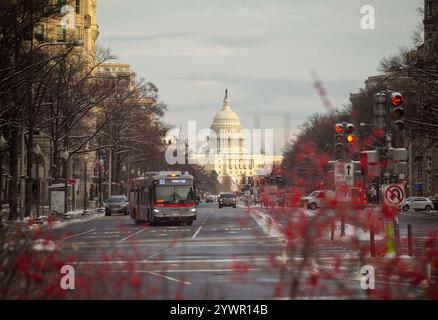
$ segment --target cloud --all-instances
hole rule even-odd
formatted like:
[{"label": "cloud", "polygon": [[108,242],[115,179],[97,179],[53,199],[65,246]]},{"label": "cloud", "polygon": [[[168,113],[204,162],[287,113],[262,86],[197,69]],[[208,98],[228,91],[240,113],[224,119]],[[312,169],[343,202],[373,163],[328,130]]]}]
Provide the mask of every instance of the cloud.
[{"label": "cloud", "polygon": [[203,39],[206,43],[210,43],[215,44],[222,46],[234,47],[249,48],[264,46],[268,45],[277,39],[281,38],[281,36],[277,34],[255,34],[242,33],[238,34],[226,35],[221,35],[206,37]]},{"label": "cloud", "polygon": [[177,39],[183,38],[187,38],[196,36],[196,33],[192,32],[166,32],[162,33],[151,34],[141,35],[117,35],[103,36],[101,41],[106,42],[104,41],[117,42],[132,42],[136,43],[141,42],[150,42],[155,40],[172,39],[179,38]]}]

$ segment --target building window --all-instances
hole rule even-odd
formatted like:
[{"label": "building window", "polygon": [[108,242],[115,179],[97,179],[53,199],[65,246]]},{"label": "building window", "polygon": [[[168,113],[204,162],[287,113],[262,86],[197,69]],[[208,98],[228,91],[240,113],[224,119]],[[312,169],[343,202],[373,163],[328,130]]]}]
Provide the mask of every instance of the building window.
[{"label": "building window", "polygon": [[57,28],[57,42],[66,42],[66,29],[64,28],[60,25],[58,25]]},{"label": "building window", "polygon": [[76,14],[80,14],[80,5],[81,1],[80,0],[76,0],[76,7],[75,5],[76,10]]},{"label": "building window", "polygon": [[39,25],[35,26],[35,39],[40,42],[43,42],[45,40],[44,29],[44,25]]}]

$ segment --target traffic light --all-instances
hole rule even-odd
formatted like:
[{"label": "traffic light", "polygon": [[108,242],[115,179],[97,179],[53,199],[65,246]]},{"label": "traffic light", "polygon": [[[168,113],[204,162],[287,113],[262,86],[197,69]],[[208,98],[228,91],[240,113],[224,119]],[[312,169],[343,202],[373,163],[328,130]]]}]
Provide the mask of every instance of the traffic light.
[{"label": "traffic light", "polygon": [[335,125],[335,156],[336,160],[343,159],[344,155],[345,147],[345,132],[343,123],[339,123]]},{"label": "traffic light", "polygon": [[396,132],[401,132],[404,128],[404,106],[403,108],[404,99],[402,95],[398,92],[392,92],[390,96],[390,111],[392,123],[392,125]]},{"label": "traffic light", "polygon": [[346,139],[347,143],[351,146],[355,141],[354,130],[355,128],[353,124],[347,124],[346,127],[347,134]]},{"label": "traffic light", "polygon": [[374,126],[375,130],[382,131],[382,132],[386,130],[387,128],[387,103],[388,105],[387,94],[384,92],[380,92],[374,95]]}]

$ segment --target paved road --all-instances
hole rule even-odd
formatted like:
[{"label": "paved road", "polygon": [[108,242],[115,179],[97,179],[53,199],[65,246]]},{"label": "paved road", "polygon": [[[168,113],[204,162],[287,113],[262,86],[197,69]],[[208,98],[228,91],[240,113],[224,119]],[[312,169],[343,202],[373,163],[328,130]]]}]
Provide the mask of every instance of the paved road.
[{"label": "paved road", "polygon": [[[86,222],[69,225],[61,229],[47,230],[41,237],[49,236],[59,244],[62,259],[75,267],[76,277],[76,289],[68,293],[71,298],[116,299],[249,299],[352,298],[361,299],[367,297],[367,291],[361,289],[358,273],[361,267],[352,241],[333,242],[321,236],[313,244],[317,254],[309,256],[305,241],[299,239],[285,246],[284,238],[274,234],[260,218],[259,214],[270,214],[276,219],[275,223],[285,224],[291,217],[257,209],[258,214],[243,208],[219,208],[214,204],[200,204],[198,208],[198,218],[192,226],[165,224],[159,226],[135,225],[129,216],[115,215],[108,217],[102,216]],[[401,285],[408,294],[418,294],[422,290],[393,278],[394,290],[399,293]],[[387,279],[379,272],[376,276],[376,289],[383,288]],[[292,231],[306,222],[305,218],[292,217]],[[416,218],[408,214],[403,216],[402,224]],[[418,223],[426,223],[433,218],[425,217]]]}]

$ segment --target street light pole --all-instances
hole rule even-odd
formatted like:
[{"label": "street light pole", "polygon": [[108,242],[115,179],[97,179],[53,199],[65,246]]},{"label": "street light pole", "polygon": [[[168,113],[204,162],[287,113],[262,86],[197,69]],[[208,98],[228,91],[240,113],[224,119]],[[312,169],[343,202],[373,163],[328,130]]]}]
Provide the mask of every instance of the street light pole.
[{"label": "street light pole", "polygon": [[102,160],[101,156],[99,152],[99,178],[98,176],[99,182],[99,208],[102,208],[102,174],[103,158]]},{"label": "street light pole", "polygon": [[39,167],[39,162],[40,158],[39,157],[41,153],[41,149],[39,145],[38,143],[34,149],[34,152],[36,156],[36,201],[37,203],[36,218],[39,218],[40,216],[40,186]]},{"label": "street light pole", "polygon": [[68,213],[68,165],[69,153],[67,150],[63,153],[64,165],[64,187],[65,191],[64,196],[64,215],[67,215]]},{"label": "street light pole", "polygon": [[87,152],[84,156],[84,193],[84,207],[83,212],[84,214],[87,213],[87,202],[88,198],[87,181],[87,164],[89,157],[88,153]]},{"label": "street light pole", "polygon": [[3,178],[3,151],[6,149],[7,143],[3,135],[0,135],[0,226],[2,226],[3,214],[3,203],[4,199]]},{"label": "street light pole", "polygon": [[[128,176],[129,174],[129,169],[128,169],[127,168],[124,163],[122,167],[122,172],[125,174],[127,170],[128,170]],[[129,177],[126,182],[125,180],[125,185],[128,186],[129,181]],[[125,189],[123,185],[121,192],[122,191],[123,194],[125,190],[123,189]],[[128,188],[129,187],[125,188],[128,189]],[[126,193],[127,195],[127,192]]]}]

